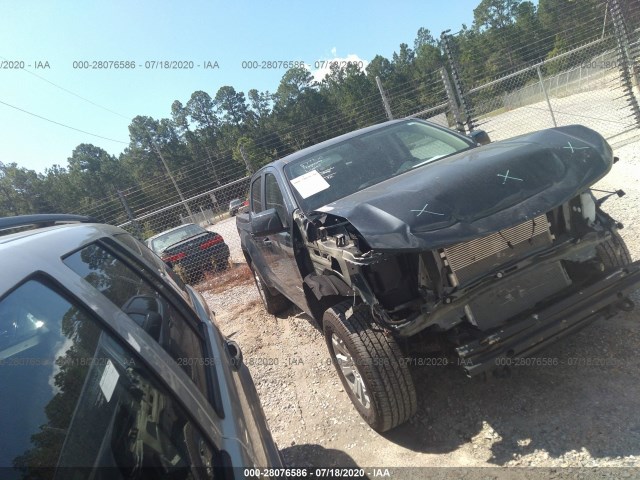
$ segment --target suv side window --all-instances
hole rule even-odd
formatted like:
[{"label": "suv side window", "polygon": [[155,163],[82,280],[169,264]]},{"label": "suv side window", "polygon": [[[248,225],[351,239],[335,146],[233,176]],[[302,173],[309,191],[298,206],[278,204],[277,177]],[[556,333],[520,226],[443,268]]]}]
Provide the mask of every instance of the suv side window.
[{"label": "suv side window", "polygon": [[263,209],[262,204],[261,193],[262,195],[261,183],[262,177],[260,176],[253,181],[251,187],[251,211],[254,213],[260,213]]},{"label": "suv side window", "polygon": [[282,193],[275,176],[268,172],[265,176],[265,209],[275,208],[284,226],[287,226],[287,214]]},{"label": "suv side window", "polygon": [[187,302],[191,302],[184,283],[180,277],[162,261],[160,257],[144,244],[129,234],[116,234],[112,237],[117,240],[133,251],[138,256],[140,256],[156,267],[156,268],[174,288]]},{"label": "suv side window", "polygon": [[204,361],[193,361],[205,357],[202,341],[197,331],[166,297],[156,290],[154,286],[132,268],[99,245],[91,244],[65,258],[64,263],[98,290],[129,316],[161,345],[190,377],[204,395],[208,398]]},{"label": "suv side window", "polygon": [[43,467],[63,467],[66,478],[86,478],[86,467],[107,467],[125,477],[140,472],[141,467],[157,478],[169,475],[178,478],[211,478],[218,455],[173,395],[130,349],[112,337],[88,311],[71,301],[44,282],[29,280],[0,300],[0,383],[3,389],[0,420],[0,467],[15,467],[22,470],[25,477],[41,477]]}]

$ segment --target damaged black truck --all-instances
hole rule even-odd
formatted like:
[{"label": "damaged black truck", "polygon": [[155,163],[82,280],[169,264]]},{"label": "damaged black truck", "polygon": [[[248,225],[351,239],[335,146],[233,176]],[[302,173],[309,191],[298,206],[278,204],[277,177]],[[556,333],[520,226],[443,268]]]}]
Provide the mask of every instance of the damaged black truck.
[{"label": "damaged black truck", "polygon": [[622,191],[594,194],[590,187],[609,172],[614,162],[613,151],[601,134],[577,125],[544,130],[489,144],[485,134],[469,137],[421,120],[405,119],[362,129],[297,152],[261,168],[251,179],[249,212],[236,217],[242,248],[267,311],[276,314],[292,302],[317,320],[322,327],[331,358],[356,409],[374,430],[386,431],[406,421],[415,412],[417,400],[406,351],[434,343],[447,347],[470,377],[482,374],[512,359],[528,357],[538,349],[599,319],[633,307],[628,295],[640,286],[640,264],[633,262],[618,230],[623,227],[600,208],[605,199]]}]

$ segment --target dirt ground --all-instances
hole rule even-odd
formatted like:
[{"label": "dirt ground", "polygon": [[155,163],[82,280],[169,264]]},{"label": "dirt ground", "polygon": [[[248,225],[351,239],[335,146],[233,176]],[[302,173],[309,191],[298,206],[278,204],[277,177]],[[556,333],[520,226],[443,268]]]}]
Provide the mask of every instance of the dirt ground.
[{"label": "dirt ground", "polygon": [[[552,478],[639,478],[640,459],[640,360],[640,309],[599,322],[543,350],[537,357],[557,359],[561,365],[513,368],[510,378],[467,379],[457,367],[414,367],[413,373],[418,395],[418,412],[409,422],[381,436],[363,422],[351,404],[330,361],[323,338],[315,322],[294,307],[276,318],[265,313],[246,265],[237,262],[225,283],[213,279],[198,286],[216,313],[218,323],[225,334],[239,343],[256,384],[273,435],[289,466],[326,467],[364,467],[371,478],[376,475],[372,468],[389,467],[393,478],[425,475],[425,470],[392,470],[396,467],[551,467]],[[627,195],[611,199],[604,204],[606,210],[625,225],[622,234],[634,259],[640,259],[640,143],[620,147],[615,154],[621,158],[609,175],[595,186],[602,189],[622,188]],[[456,471],[456,478],[470,478],[471,470],[428,470],[431,478],[437,473]],[[480,470],[490,478],[512,478],[500,476],[514,469]],[[640,291],[631,297],[640,308]],[[583,467],[578,471],[561,467]],[[602,467],[619,467],[611,471]]]}]

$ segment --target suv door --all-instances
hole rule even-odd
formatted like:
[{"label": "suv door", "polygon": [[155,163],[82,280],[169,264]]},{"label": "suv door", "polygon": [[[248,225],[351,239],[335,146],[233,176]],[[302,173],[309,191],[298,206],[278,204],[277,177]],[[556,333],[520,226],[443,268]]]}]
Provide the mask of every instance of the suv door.
[{"label": "suv door", "polygon": [[[64,263],[81,276],[147,333],[149,342],[154,342],[171,356],[173,363],[187,374],[195,386],[210,403],[217,415],[216,421],[227,438],[241,440],[244,453],[236,453],[233,457],[234,462],[248,454],[256,465],[277,465],[281,463],[265,419],[256,390],[248,369],[241,361],[241,353],[238,346],[223,337],[214,322],[214,318],[202,296],[189,287],[176,282],[171,272],[159,258],[136,240],[126,234],[114,236],[118,243],[109,238],[88,245],[64,258]],[[139,257],[146,258],[153,268],[149,268]],[[183,294],[187,295],[189,303],[185,304]],[[137,253],[134,257],[127,249]]]},{"label": "suv door", "polygon": [[2,326],[0,383],[3,387],[3,398],[0,408],[0,466],[18,468],[25,476],[60,478],[154,478],[212,478],[217,469],[225,465],[224,455],[205,432],[213,430],[202,427],[168,385],[149,368],[144,358],[119,339],[91,312],[62,289],[44,277],[36,277],[28,280],[0,299],[0,319],[12,321]]}]

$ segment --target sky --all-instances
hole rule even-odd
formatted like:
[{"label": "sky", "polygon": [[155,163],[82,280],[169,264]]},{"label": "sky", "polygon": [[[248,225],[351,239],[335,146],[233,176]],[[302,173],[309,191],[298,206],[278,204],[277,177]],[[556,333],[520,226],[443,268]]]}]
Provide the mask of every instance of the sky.
[{"label": "sky", "polygon": [[[128,126],[136,115],[170,119],[172,103],[176,100],[186,103],[194,91],[203,90],[213,97],[221,86],[230,85],[246,94],[251,89],[274,92],[286,68],[245,68],[268,61],[303,61],[318,78],[317,62],[345,58],[362,60],[365,66],[377,53],[390,59],[403,42],[412,47],[419,27],[428,28],[436,38],[445,30],[459,31],[462,24],[471,25],[475,8],[481,0],[401,0],[397,2],[372,0],[301,2],[281,0],[266,2],[256,0],[169,2],[141,0],[135,2],[119,0],[89,2],[71,1],[44,1],[12,2],[0,0],[0,162],[43,172],[54,165],[65,167],[75,147],[82,143],[91,143],[117,156],[129,145]],[[98,61],[135,63],[135,69],[80,68]],[[174,61],[193,68],[171,69],[153,67],[163,61]]]}]

